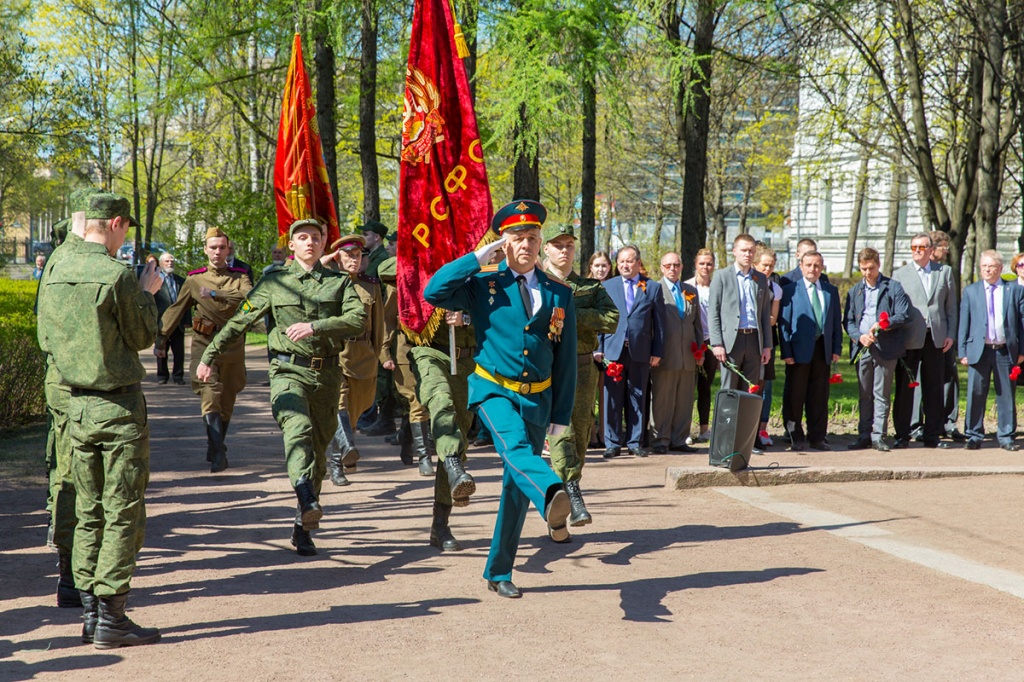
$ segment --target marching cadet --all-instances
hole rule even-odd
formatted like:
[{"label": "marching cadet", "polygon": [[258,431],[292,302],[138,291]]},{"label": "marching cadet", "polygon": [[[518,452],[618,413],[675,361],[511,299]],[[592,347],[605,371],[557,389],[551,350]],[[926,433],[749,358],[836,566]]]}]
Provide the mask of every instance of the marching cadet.
[{"label": "marching cadet", "polygon": [[72,561],[74,577],[83,606],[83,641],[102,649],[153,643],[160,639],[159,629],[136,626],[124,613],[138,552],[143,542],[146,516],[144,492],[149,480],[149,431],[147,410],[140,383],[146,373],[137,353],[153,343],[158,323],[154,294],[163,284],[152,263],[145,266],[140,278],[115,256],[133,222],[127,198],[109,192],[89,195],[83,241],[48,272],[39,297],[40,341],[52,355],[63,383],[71,388],[66,417],[77,514]]},{"label": "marching cadet", "polygon": [[[496,450],[504,465],[502,490],[497,519],[484,574],[489,589],[502,597],[516,598],[522,595],[510,578],[521,532],[530,501],[546,519],[550,538],[561,543],[570,537],[566,524],[571,508],[563,483],[541,456],[545,433],[559,435],[570,425],[576,387],[577,332],[572,292],[566,285],[554,281],[536,267],[542,241],[540,229],[547,214],[541,203],[523,199],[504,206],[493,216],[492,227],[502,238],[442,267],[427,283],[423,299],[439,308],[471,313],[476,338],[475,369],[469,380],[469,403],[494,435]],[[505,250],[506,262],[494,268],[482,269],[498,248]]]},{"label": "marching cadet", "polygon": [[330,445],[331,452],[329,466],[332,483],[338,487],[350,484],[345,473],[353,473],[360,456],[354,442],[354,427],[359,416],[373,404],[376,391],[378,361],[388,364],[393,370],[394,364],[384,340],[383,300],[378,279],[365,274],[367,262],[364,238],[356,233],[341,237],[332,244],[332,253],[321,260],[326,264],[340,266],[340,273],[348,275],[365,309],[365,322],[360,334],[345,341],[340,356],[342,379],[338,407],[339,424]]},{"label": "marching cadet", "polygon": [[[58,550],[58,565],[57,606],[63,608],[81,608],[82,602],[74,581],[72,566],[75,527],[77,520],[75,510],[76,498],[71,466],[72,462],[67,410],[72,391],[63,381],[52,354],[47,352],[44,382],[48,427],[46,451],[48,482],[47,510],[51,513],[48,543]],[[38,296],[44,291],[49,272],[59,263],[75,254],[82,243],[85,232],[85,216],[90,196],[99,192],[91,187],[74,191],[69,198],[71,218],[55,224],[53,230],[54,250],[44,267],[37,293],[36,309],[38,314]],[[41,349],[49,348],[47,336],[50,326],[64,324],[63,316],[48,321],[40,317],[37,322],[37,332]]]},{"label": "marching cadet", "polygon": [[362,333],[366,311],[350,277],[330,271],[321,264],[324,228],[314,218],[295,221],[289,228],[289,248],[294,254],[294,260],[279,271],[268,273],[250,292],[238,311],[209,344],[196,371],[199,381],[209,381],[215,361],[269,311],[277,323],[268,336],[268,346],[275,352],[269,369],[272,412],[283,432],[287,470],[297,498],[297,510],[291,541],[300,556],[316,555],[316,548],[308,531],[319,527],[323,512],[318,500],[326,467],[325,451],[337,426],[335,410],[342,380],[339,359],[345,339]]},{"label": "marching cadet", "polygon": [[[378,436],[394,434],[396,430],[394,423],[395,418],[401,411],[400,396],[405,396],[411,389],[403,393],[398,389],[393,370],[389,370],[381,364],[378,368],[375,403],[368,412],[357,421],[357,428],[366,436]],[[359,228],[364,239],[368,254],[367,275],[380,278],[379,267],[388,259],[396,255],[397,234],[388,235],[386,227],[378,221],[370,220]],[[424,475],[434,475],[432,470]]]},{"label": "marching cadet", "polygon": [[600,281],[581,277],[573,271],[576,245],[576,239],[571,225],[561,224],[553,231],[544,248],[548,261],[548,272],[567,284],[572,289],[577,325],[577,387],[570,428],[560,435],[548,439],[552,468],[566,484],[572,510],[569,520],[570,526],[581,526],[591,523],[592,519],[585,506],[580,489],[581,474],[593,424],[593,411],[596,398],[599,373],[593,359],[593,353],[598,349],[598,333],[614,333],[620,316],[617,307]]},{"label": "marching cadet", "polygon": [[200,381],[196,374],[200,359],[214,336],[236,312],[253,286],[245,268],[227,266],[230,240],[219,227],[210,227],[205,234],[204,248],[209,265],[190,272],[179,292],[178,299],[164,312],[161,330],[154,347],[156,357],[166,357],[167,341],[183,317],[193,308],[190,370],[192,390],[200,397],[202,418],[206,428],[208,442],[206,460],[211,463],[211,472],[216,473],[228,468],[225,439],[237,396],[246,386],[245,340],[242,336],[219,356],[208,381]]},{"label": "marching cadet", "polygon": [[[473,358],[475,340],[469,313],[444,311],[444,321],[435,332],[430,343],[414,346],[411,351],[418,395],[429,413],[431,431],[439,462],[435,477],[430,544],[444,551],[460,551],[461,547],[448,526],[452,506],[463,507],[468,505],[470,496],[476,492],[475,480],[464,469],[468,444],[467,435],[473,416],[468,407],[468,378],[473,372],[475,365]],[[451,375],[450,327],[455,329],[456,375]]]},{"label": "marching cadet", "polygon": [[[397,259],[392,257],[382,263],[378,271],[382,282],[388,284],[384,308],[385,332],[385,345],[389,353],[391,348],[395,348],[393,363],[395,385],[400,395],[407,400],[409,407],[408,415],[404,419],[399,435],[400,457],[404,464],[411,465],[418,463],[420,476],[434,476],[435,472],[431,459],[433,444],[430,434],[430,416],[417,396],[417,379],[411,366],[410,350],[414,347],[406,334],[399,329],[397,290],[393,285],[396,279]],[[389,364],[385,362],[381,365],[386,368]],[[378,379],[378,394],[381,385]]]}]

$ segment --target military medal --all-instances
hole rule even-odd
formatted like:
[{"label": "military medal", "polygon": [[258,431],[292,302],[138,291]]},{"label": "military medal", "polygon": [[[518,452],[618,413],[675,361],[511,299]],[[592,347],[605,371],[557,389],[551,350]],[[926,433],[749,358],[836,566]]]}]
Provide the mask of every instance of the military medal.
[{"label": "military medal", "polygon": [[564,327],[565,312],[563,308],[555,307],[552,312],[549,328],[548,338],[555,342],[560,342],[562,331]]}]

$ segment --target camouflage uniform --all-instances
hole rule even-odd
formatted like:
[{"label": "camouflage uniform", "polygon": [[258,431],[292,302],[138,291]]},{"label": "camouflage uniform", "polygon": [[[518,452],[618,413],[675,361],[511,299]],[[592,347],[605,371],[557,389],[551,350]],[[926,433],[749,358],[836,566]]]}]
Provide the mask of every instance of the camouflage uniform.
[{"label": "camouflage uniform", "polygon": [[[342,376],[338,357],[344,347],[345,339],[360,333],[364,326],[366,310],[350,277],[330,271],[318,263],[308,273],[297,260],[286,267],[263,277],[236,313],[210,343],[202,358],[204,364],[211,365],[267,313],[272,314],[277,324],[268,336],[268,346],[274,355],[270,365],[271,401],[273,414],[283,432],[287,471],[299,501],[295,526],[306,531],[318,527],[320,508],[317,502],[326,470],[325,451],[338,424],[336,413]],[[290,340],[286,333],[291,324],[313,322],[314,334],[297,341]]]},{"label": "camouflage uniform", "polygon": [[[208,266],[191,271],[179,291],[178,299],[164,312],[161,331],[156,343],[157,349],[165,349],[168,339],[184,316],[194,307],[190,362],[191,387],[201,400],[201,413],[206,429],[208,442],[207,461],[211,462],[211,472],[220,472],[228,467],[224,440],[232,417],[237,394],[246,387],[245,340],[242,336],[224,350],[212,366],[212,373],[208,382],[199,381],[196,373],[200,360],[213,337],[234,314],[252,288],[252,284],[244,268],[232,267],[213,268]],[[217,228],[210,228],[206,238],[227,236]],[[211,297],[201,297],[200,291],[204,287],[212,291]]]}]

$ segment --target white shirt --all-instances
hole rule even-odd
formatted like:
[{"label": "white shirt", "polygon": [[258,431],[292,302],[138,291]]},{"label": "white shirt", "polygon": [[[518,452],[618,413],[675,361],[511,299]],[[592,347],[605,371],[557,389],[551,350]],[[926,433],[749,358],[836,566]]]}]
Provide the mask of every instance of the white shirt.
[{"label": "white shirt", "polygon": [[710,286],[705,286],[697,284],[695,276],[683,282],[693,286],[697,289],[700,306],[700,316],[703,332],[704,340],[709,340],[710,336],[709,331],[707,314],[710,292]]},{"label": "white shirt", "polygon": [[[525,278],[527,287],[530,293],[533,307],[530,312],[531,316],[541,307],[541,294],[535,268],[526,273],[522,274]],[[519,274],[512,270],[512,274],[518,278]]]}]

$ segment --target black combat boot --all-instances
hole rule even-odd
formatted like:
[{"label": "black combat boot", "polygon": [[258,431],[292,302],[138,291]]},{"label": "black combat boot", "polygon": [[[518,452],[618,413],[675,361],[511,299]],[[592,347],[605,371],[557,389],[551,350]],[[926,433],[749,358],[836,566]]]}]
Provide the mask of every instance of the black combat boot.
[{"label": "black combat boot", "polygon": [[413,455],[412,444],[412,432],[411,425],[407,418],[403,416],[401,427],[399,431],[400,458],[403,464],[407,466],[414,466],[416,462]]},{"label": "black combat boot", "polygon": [[58,565],[59,577],[57,587],[57,605],[61,608],[79,608],[83,606],[80,595],[74,584],[71,561],[71,554],[63,551],[59,551],[58,556]]},{"label": "black combat boot", "polygon": [[339,423],[332,444],[336,444],[334,452],[340,454],[341,461],[346,470],[346,473],[354,473],[356,469],[356,464],[360,458],[360,454],[354,443],[354,435],[349,416],[348,411],[339,411],[338,415]]},{"label": "black combat boot", "polygon": [[407,430],[408,418],[408,413],[402,415],[399,427],[395,432],[385,437],[385,442],[391,445],[399,445],[403,434],[403,429]]},{"label": "black combat boot", "polygon": [[130,646],[149,644],[159,641],[161,636],[159,630],[155,628],[144,628],[136,624],[124,614],[128,594],[123,594],[99,598],[98,618],[93,640],[95,649],[109,649]]},{"label": "black combat boot", "polygon": [[332,452],[328,460],[328,470],[331,482],[336,486],[347,486],[351,484],[345,474],[342,462],[342,456],[340,452]]},{"label": "black combat boot", "polygon": [[213,462],[215,437],[212,430],[211,425],[210,418],[213,413],[203,414],[203,421],[206,429],[207,441],[206,462]]},{"label": "black combat boot", "polygon": [[302,525],[296,523],[293,527],[293,533],[291,539],[291,543],[296,549],[297,554],[301,556],[313,556],[317,555],[317,551],[310,534],[309,531],[304,529]]},{"label": "black combat boot", "polygon": [[88,644],[93,643],[98,617],[98,600],[94,594],[84,591],[80,591],[80,598],[83,608],[83,617],[82,642]]},{"label": "black combat boot", "polygon": [[318,523],[323,515],[322,509],[318,502],[312,483],[308,478],[303,477],[296,483],[295,490],[299,506],[298,515],[298,519],[305,530],[309,530],[318,527]]},{"label": "black combat boot", "polygon": [[476,492],[475,480],[465,470],[461,458],[457,455],[449,455],[441,462],[448,478],[454,506],[462,507],[468,505],[470,496]]},{"label": "black combat boot", "polygon": [[385,436],[396,432],[392,401],[384,401],[378,407],[378,415],[376,421],[366,428],[361,430],[364,435],[369,436]]},{"label": "black combat boot", "polygon": [[592,518],[585,506],[579,485],[579,481],[570,481],[565,484],[566,491],[569,496],[571,510],[569,518],[569,525],[575,527],[586,525],[592,523]]},{"label": "black combat boot", "polygon": [[209,413],[203,416],[207,426],[207,430],[211,455],[211,473],[216,473],[225,470],[228,466],[228,461],[226,455],[226,446],[224,442],[225,435],[224,424],[220,413]]},{"label": "black combat boot", "polygon": [[361,414],[357,420],[356,428],[361,432],[365,431],[371,425],[376,421],[378,413],[378,407],[375,402],[371,407]]},{"label": "black combat boot", "polygon": [[434,476],[435,472],[431,458],[429,428],[429,421],[411,423],[412,448],[414,456],[419,460],[419,472],[421,476]]},{"label": "black combat boot", "polygon": [[453,551],[460,551],[462,548],[452,533],[449,526],[449,518],[452,506],[435,501],[433,507],[433,514],[430,538],[430,545],[439,548],[442,552]]}]

